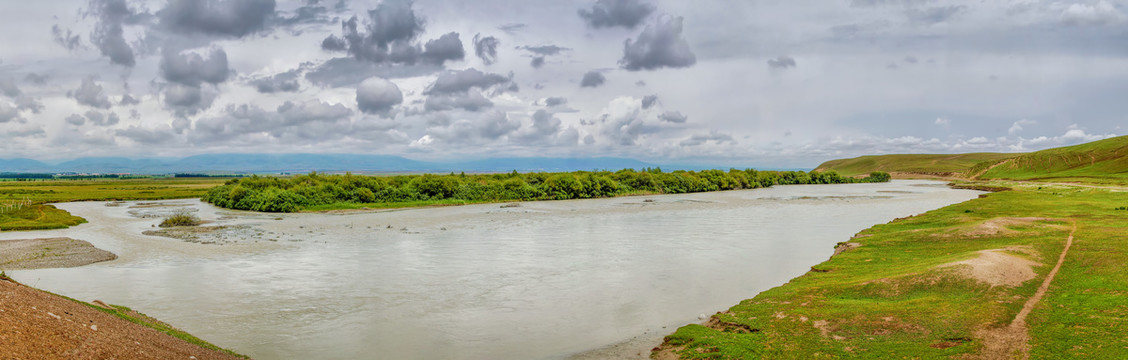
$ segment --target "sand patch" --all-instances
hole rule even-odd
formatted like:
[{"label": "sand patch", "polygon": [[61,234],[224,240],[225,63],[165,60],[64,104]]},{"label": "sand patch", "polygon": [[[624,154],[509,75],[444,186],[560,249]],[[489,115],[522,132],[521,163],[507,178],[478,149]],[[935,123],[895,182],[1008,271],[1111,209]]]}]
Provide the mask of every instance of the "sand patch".
[{"label": "sand patch", "polygon": [[143,235],[159,236],[181,240],[192,243],[214,245],[220,245],[259,240],[277,241],[281,238],[277,236],[270,236],[260,229],[254,228],[249,225],[222,225],[220,226],[180,226],[144,231]]},{"label": "sand patch", "polygon": [[56,238],[28,239],[24,240],[6,240],[0,241],[0,269],[12,270],[23,269],[64,268],[81,266],[99,262],[113,260],[117,258],[115,254],[96,248],[88,242],[69,238],[60,237]]},{"label": "sand patch", "polygon": [[1032,268],[1036,266],[1041,266],[1041,263],[1008,253],[1008,251],[1017,251],[1030,253],[1034,251],[1026,248],[1012,248],[1008,249],[996,249],[979,251],[979,256],[976,258],[940,265],[941,268],[959,266],[957,273],[962,276],[986,283],[992,286],[1007,286],[1011,287],[1020,285],[1026,281],[1033,279],[1036,275]]}]

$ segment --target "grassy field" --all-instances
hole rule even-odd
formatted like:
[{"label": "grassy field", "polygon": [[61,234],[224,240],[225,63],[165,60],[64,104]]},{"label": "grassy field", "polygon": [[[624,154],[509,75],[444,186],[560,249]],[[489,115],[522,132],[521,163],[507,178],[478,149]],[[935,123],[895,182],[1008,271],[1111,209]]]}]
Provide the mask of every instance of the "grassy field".
[{"label": "grassy field", "polygon": [[874,171],[882,171],[892,173],[896,175],[914,174],[936,176],[950,176],[962,174],[977,164],[987,161],[997,161],[1013,157],[1016,154],[988,153],[972,153],[968,154],[910,154],[888,155],[874,155],[828,161],[818,166],[815,171],[824,171],[833,170],[844,176],[856,176],[868,174]]},{"label": "grassy field", "polygon": [[969,175],[985,180],[998,179],[1096,183],[1113,184],[1128,184],[1128,135],[1074,146],[1050,149],[1019,155],[1009,159],[979,164],[969,171]]},{"label": "grassy field", "polygon": [[[186,178],[182,179],[147,179],[125,180],[116,179],[90,180],[0,181],[0,205],[7,205],[0,213],[0,231],[52,229],[63,228],[87,222],[83,219],[44,203],[78,201],[137,200],[153,200],[202,197],[211,187],[223,184],[226,179],[218,178]],[[16,204],[27,204],[22,207]]]},{"label": "grassy field", "polygon": [[997,153],[979,153],[944,155],[928,155],[920,154],[863,156],[858,158],[834,160],[823,163],[816,170],[821,171],[834,170],[844,176],[855,176],[875,171],[889,172],[895,177],[932,176],[984,180],[1021,180],[1025,181],[1128,185],[1128,135],[1078,145],[1044,150],[1030,153],[1003,154]]},{"label": "grassy field", "polygon": [[[1004,358],[1029,352],[1031,358],[1128,358],[1128,275],[1123,271],[1128,258],[1128,211],[1116,209],[1128,205],[1128,192],[1089,188],[1018,183],[992,183],[1015,188],[865,230],[848,243],[858,245],[812,268],[811,272],[717,314],[707,325],[687,325],[668,336],[661,352],[688,359],[813,358],[937,358],[957,356]],[[1048,290],[1011,338],[1001,337],[1056,263],[1076,223],[1075,241]],[[1025,269],[1034,277],[1013,286],[1004,284],[992,285],[971,277],[971,265],[949,265],[970,259],[984,260],[997,271],[1020,273]],[[988,257],[980,251],[997,250]],[[1025,261],[1036,262],[1035,266],[1021,265]],[[983,259],[1007,260],[994,263]]]}]

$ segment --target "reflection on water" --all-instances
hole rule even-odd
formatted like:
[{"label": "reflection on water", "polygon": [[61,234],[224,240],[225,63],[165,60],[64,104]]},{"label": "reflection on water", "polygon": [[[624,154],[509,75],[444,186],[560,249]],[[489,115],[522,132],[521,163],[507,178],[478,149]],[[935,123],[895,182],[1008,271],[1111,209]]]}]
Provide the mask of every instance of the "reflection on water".
[{"label": "reflection on water", "polygon": [[9,272],[19,281],[73,297],[127,305],[171,323],[216,344],[256,358],[409,358],[524,359],[555,358],[620,342],[648,331],[665,333],[796,277],[833,253],[833,245],[872,225],[977,197],[978,192],[947,189],[932,182],[900,181],[887,184],[784,186],[767,189],[699,194],[530,203],[511,208],[495,204],[355,214],[292,214],[285,217],[233,214],[190,200],[170,201],[193,206],[201,217],[221,225],[249,225],[256,230],[231,234],[230,245],[198,245],[164,237],[140,235],[160,219],[131,217],[128,206],[107,207],[102,203],[71,203],[58,205],[92,222],[70,229],[29,234],[3,233],[3,239],[70,235],[121,255],[121,260],[78,268]]}]

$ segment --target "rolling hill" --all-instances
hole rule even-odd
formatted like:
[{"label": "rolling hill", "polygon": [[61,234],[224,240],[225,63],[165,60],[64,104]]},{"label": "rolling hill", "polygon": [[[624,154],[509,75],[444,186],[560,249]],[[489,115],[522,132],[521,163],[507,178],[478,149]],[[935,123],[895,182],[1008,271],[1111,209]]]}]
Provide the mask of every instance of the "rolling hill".
[{"label": "rolling hill", "polygon": [[897,177],[941,177],[989,180],[993,179],[1083,182],[1128,182],[1128,135],[1077,145],[1050,149],[1028,153],[978,153],[941,155],[931,154],[878,155],[828,161],[817,167],[818,171],[834,170],[845,176],[856,176],[875,171],[886,171]]}]

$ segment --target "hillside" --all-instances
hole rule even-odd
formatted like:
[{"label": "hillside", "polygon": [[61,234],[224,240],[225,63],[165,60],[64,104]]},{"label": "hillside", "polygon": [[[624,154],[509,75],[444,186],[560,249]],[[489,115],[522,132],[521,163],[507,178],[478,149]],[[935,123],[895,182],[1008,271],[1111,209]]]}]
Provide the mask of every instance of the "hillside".
[{"label": "hillside", "polygon": [[1019,155],[1006,159],[980,163],[968,171],[967,175],[979,179],[1039,180],[1096,182],[1122,182],[1128,179],[1128,136],[1117,137],[1073,146],[1050,149]]},{"label": "hillside", "polygon": [[821,171],[833,170],[844,176],[855,176],[867,174],[874,171],[882,171],[891,173],[896,177],[931,176],[952,177],[962,175],[977,164],[984,162],[995,162],[1013,157],[1017,154],[993,153],[971,153],[967,154],[916,154],[874,155],[828,161],[818,166],[815,170]]}]

